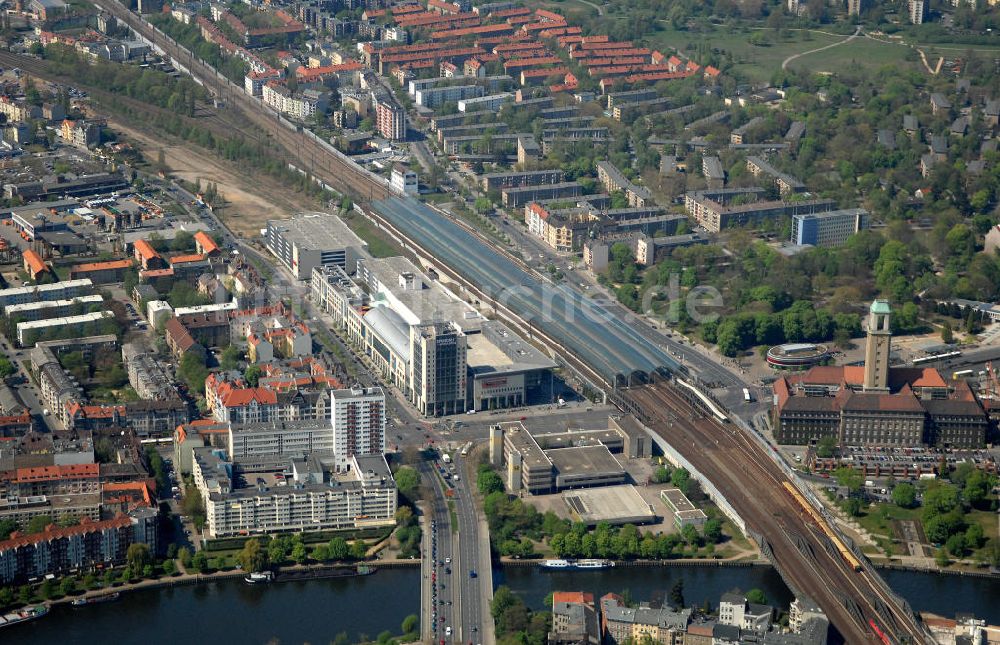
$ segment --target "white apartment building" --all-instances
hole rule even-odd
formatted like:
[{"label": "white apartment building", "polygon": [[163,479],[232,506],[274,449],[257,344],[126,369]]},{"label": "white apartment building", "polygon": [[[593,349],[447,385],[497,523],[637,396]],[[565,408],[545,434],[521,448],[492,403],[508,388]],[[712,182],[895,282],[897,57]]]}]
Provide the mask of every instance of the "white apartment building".
[{"label": "white apartment building", "polygon": [[348,470],[353,459],[358,456],[382,455],[385,450],[385,439],[386,417],[385,395],[382,388],[356,388],[336,390],[331,391],[331,413],[333,448],[336,459],[336,467],[338,471]]}]

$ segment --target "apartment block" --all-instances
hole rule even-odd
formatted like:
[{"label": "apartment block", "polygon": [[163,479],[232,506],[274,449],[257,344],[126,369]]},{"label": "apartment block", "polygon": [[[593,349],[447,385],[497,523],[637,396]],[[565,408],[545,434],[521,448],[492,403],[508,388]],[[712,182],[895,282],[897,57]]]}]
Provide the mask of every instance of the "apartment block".
[{"label": "apartment block", "polygon": [[862,230],[870,228],[869,215],[867,210],[860,208],[852,209],[838,210],[821,213],[797,214],[793,216],[792,236],[791,241],[795,244],[802,245],[807,244],[826,247],[843,245],[850,236]]},{"label": "apartment block", "polygon": [[598,179],[609,193],[619,191],[623,191],[631,207],[644,207],[653,203],[651,192],[643,186],[636,185],[629,180],[612,164],[606,161],[599,161],[597,165]]}]

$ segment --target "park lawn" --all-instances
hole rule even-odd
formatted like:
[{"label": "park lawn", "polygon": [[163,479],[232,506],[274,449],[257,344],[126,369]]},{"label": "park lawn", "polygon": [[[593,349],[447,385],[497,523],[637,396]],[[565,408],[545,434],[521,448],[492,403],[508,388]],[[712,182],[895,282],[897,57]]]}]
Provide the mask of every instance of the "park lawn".
[{"label": "park lawn", "polygon": [[892,504],[876,504],[868,507],[857,520],[862,527],[871,534],[892,538],[893,534],[890,522],[894,520],[920,520],[920,509],[904,509]]},{"label": "park lawn", "polygon": [[[697,57],[696,47],[706,42],[711,48],[730,52],[734,61],[733,70],[755,81],[769,81],[774,73],[780,70],[781,64],[788,56],[828,45],[842,40],[843,36],[832,36],[822,33],[786,30],[780,39],[773,29],[758,29],[730,30],[719,28],[708,31],[680,31],[664,26],[664,28],[648,36],[652,45],[666,50],[676,48],[691,56]],[[751,36],[763,32],[768,38],[769,46],[755,46],[750,43]]]},{"label": "park lawn", "polygon": [[997,513],[989,511],[980,511],[976,510],[970,512],[965,516],[966,522],[970,525],[974,523],[979,523],[982,527],[984,532],[984,536],[989,539],[997,539],[999,530]]},{"label": "park lawn", "polygon": [[860,37],[848,43],[827,50],[806,55],[792,61],[788,66],[792,69],[834,73],[859,65],[866,69],[875,70],[887,65],[900,66],[921,66],[915,52],[907,46]]}]

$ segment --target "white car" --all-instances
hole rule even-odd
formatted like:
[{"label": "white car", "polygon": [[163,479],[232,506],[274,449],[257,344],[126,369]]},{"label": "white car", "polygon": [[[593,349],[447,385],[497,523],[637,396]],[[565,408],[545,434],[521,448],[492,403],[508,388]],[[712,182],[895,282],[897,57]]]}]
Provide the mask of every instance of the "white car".
[{"label": "white car", "polygon": [[447,636],[451,636],[452,632],[452,629],[449,625],[445,630],[445,635]]}]

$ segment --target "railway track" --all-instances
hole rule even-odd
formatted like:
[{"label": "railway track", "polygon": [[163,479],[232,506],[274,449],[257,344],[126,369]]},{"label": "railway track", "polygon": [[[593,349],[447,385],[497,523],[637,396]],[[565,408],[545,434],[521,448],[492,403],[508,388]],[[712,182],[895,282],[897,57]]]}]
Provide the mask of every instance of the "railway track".
[{"label": "railway track", "polygon": [[249,137],[265,143],[272,142],[284,150],[284,156],[298,167],[339,192],[348,195],[357,202],[363,203],[388,196],[388,189],[386,183],[312,138],[306,131],[294,127],[255,98],[247,95],[243,90],[169,38],[115,0],[95,0],[96,5],[113,15],[173,59],[176,66],[182,68],[227,106],[221,110],[233,110],[260,131],[261,137],[255,133]]},{"label": "railway track", "polygon": [[663,382],[653,385],[628,389],[623,394],[645,418],[645,422],[688,460],[720,490],[724,491],[729,502],[752,529],[764,537],[779,571],[794,592],[808,595],[823,608],[844,643],[881,642],[867,622],[873,619],[894,636],[893,643],[924,643],[926,637],[913,618],[890,596],[883,591],[876,573],[869,568],[857,573],[850,569],[817,522],[802,509],[784,489],[787,477],[755,440],[734,425],[722,424],[710,416],[700,415],[673,385]]}]

